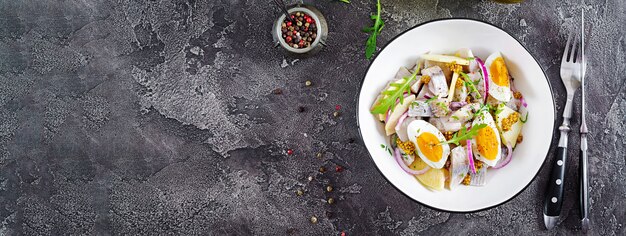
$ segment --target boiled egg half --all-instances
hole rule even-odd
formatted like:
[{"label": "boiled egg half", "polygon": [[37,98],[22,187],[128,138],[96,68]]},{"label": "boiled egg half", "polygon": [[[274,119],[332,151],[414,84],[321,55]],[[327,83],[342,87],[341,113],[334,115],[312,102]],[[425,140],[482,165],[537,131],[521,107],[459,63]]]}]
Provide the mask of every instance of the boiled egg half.
[{"label": "boiled egg half", "polygon": [[507,68],[503,57],[499,52],[495,52],[489,56],[485,62],[486,69],[488,70],[489,80],[489,88],[488,93],[494,98],[499,101],[506,102],[511,101],[512,93],[510,87],[509,73]]},{"label": "boiled egg half", "polygon": [[444,143],[446,140],[442,133],[433,125],[423,120],[417,120],[410,123],[407,128],[407,134],[409,139],[416,147],[416,152],[420,159],[433,168],[438,169],[442,168],[446,162],[448,157],[450,154],[450,148],[448,144]]},{"label": "boiled egg half", "polygon": [[480,129],[477,134],[473,139],[472,146],[472,150],[475,158],[490,166],[494,166],[500,160],[501,152],[501,141],[499,133],[496,127],[495,122],[493,118],[490,113],[486,110],[480,110],[476,117],[472,123],[472,126],[476,126],[482,124],[486,124],[486,126]]}]

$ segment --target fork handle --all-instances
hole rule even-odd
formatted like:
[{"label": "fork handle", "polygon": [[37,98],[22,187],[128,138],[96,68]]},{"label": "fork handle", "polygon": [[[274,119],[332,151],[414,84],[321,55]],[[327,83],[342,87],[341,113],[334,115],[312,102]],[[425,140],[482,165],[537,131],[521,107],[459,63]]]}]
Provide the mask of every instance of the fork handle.
[{"label": "fork handle", "polygon": [[552,166],[551,174],[549,184],[548,182],[544,203],[544,215],[549,216],[559,216],[560,214],[563,200],[564,178],[566,169],[567,147],[557,147],[556,157]]}]

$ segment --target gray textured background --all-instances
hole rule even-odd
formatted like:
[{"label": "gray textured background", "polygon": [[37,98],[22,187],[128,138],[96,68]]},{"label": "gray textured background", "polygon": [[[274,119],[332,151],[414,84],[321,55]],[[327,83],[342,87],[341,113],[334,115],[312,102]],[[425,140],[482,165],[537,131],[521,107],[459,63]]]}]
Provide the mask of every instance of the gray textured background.
[{"label": "gray textured background", "polygon": [[[544,167],[537,178],[520,196],[499,207],[472,214],[451,214],[428,209],[398,193],[379,173],[361,144],[356,128],[355,103],[360,82],[369,63],[363,56],[365,35],[358,30],[371,22],[367,17],[374,9],[373,1],[353,0],[352,5],[325,0],[314,1],[330,22],[329,47],[314,58],[294,61],[272,48],[270,27],[278,12],[269,0],[106,1],[88,0],[60,1],[53,0],[27,1],[0,0],[0,235],[121,234],[259,234],[336,235],[343,230],[349,235],[377,234],[426,235],[451,233],[474,234],[573,234],[579,232],[576,195],[577,151],[570,151],[562,222],[556,230],[545,231],[541,217],[543,192],[549,169]],[[626,135],[625,0],[592,1],[583,5],[578,1],[534,1],[513,5],[501,5],[486,1],[382,0],[386,25],[379,39],[379,47],[406,29],[432,18],[467,17],[484,20],[501,27],[520,40],[540,61],[551,81],[559,110],[563,107],[565,94],[557,74],[567,26],[577,21],[580,9],[586,9],[590,28],[588,84],[589,88],[590,162],[593,235],[625,235],[626,194],[625,153]],[[342,116],[333,118],[334,105],[341,105]],[[572,132],[570,146],[578,146],[578,133]],[[336,187],[331,194],[322,189],[329,183]],[[323,201],[331,196],[338,200],[332,206]],[[346,167],[344,172],[334,172],[336,164]],[[320,220],[316,225],[308,221],[313,214]],[[321,165],[330,170],[323,174],[317,171]],[[280,96],[271,92],[277,88],[284,90]],[[314,83],[310,88],[303,85],[307,79]],[[294,155],[285,155],[288,148],[294,149]],[[304,196],[295,196],[298,189],[304,190]],[[578,128],[578,119],[573,119],[573,127]],[[298,106],[307,108],[299,114]]]}]

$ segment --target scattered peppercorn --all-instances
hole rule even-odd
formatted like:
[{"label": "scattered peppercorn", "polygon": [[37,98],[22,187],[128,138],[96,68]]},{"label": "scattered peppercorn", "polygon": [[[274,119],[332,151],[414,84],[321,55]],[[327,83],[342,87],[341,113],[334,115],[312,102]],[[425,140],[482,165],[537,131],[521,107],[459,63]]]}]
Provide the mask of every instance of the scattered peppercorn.
[{"label": "scattered peppercorn", "polygon": [[309,80],[305,81],[305,83],[306,86],[311,86],[312,84],[313,83]]},{"label": "scattered peppercorn", "polygon": [[338,172],[342,172],[343,171],[343,167],[338,165],[337,165],[335,169],[337,173]]},{"label": "scattered peppercorn", "polygon": [[340,116],[340,112],[339,111],[335,111],[333,114],[334,117],[336,117]]},{"label": "scattered peppercorn", "polygon": [[307,179],[309,180],[307,181],[312,181],[313,179],[312,175],[311,177],[310,175]]},{"label": "scattered peppercorn", "polygon": [[274,88],[273,93],[279,95],[277,94],[282,94],[282,90],[279,88],[276,89],[275,90]]},{"label": "scattered peppercorn", "polygon": [[522,96],[521,92],[517,91],[513,93],[513,97],[517,99],[523,98],[522,97]]},{"label": "scattered peppercorn", "polygon": [[327,193],[328,192],[332,192],[333,191],[333,187],[330,185],[329,184],[326,188]]},{"label": "scattered peppercorn", "polygon": [[301,196],[305,193],[303,191],[299,189],[299,190],[296,191],[296,194],[299,196]]},{"label": "scattered peppercorn", "polygon": [[335,111],[336,109],[337,111],[341,109],[341,105],[336,105],[335,107]]},{"label": "scattered peppercorn", "polygon": [[326,172],[326,168],[322,166],[322,167],[319,168],[319,172],[321,173],[325,173]]},{"label": "scattered peppercorn", "polygon": [[343,231],[342,231],[340,236],[346,236],[346,233]]},{"label": "scattered peppercorn", "polygon": [[334,200],[331,196],[329,199],[328,197],[327,203],[329,204],[333,204],[334,202]]},{"label": "scattered peppercorn", "polygon": [[298,107],[298,112],[304,112],[306,110],[305,107],[301,106]]},{"label": "scattered peppercorn", "polygon": [[311,223],[316,224],[318,221],[317,217],[313,216],[312,216],[310,220]]},{"label": "scattered peppercorn", "polygon": [[[310,43],[315,39],[315,32],[317,32],[315,20],[305,13],[303,12],[297,12],[292,15],[294,22],[289,21],[286,17],[284,21],[281,25],[281,31],[286,43],[290,46],[297,49],[310,47]],[[284,35],[293,36],[287,40],[287,37]],[[309,37],[310,34],[313,34],[314,36]]]},{"label": "scattered peppercorn", "polygon": [[322,158],[323,156],[322,152],[318,152],[316,155],[317,158]]},{"label": "scattered peppercorn", "polygon": [[523,140],[523,135],[520,133],[517,138],[516,141],[518,144],[522,142]]}]

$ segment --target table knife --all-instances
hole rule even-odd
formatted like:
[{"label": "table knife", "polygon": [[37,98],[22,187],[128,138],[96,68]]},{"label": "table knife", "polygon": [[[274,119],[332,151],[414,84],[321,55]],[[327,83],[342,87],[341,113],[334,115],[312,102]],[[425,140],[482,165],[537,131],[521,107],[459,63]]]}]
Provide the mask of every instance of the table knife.
[{"label": "table knife", "polygon": [[589,228],[589,218],[588,214],[589,204],[588,179],[587,134],[588,130],[585,117],[585,72],[586,68],[585,47],[584,14],[584,9],[581,12],[581,54],[580,58],[582,63],[581,70],[581,115],[580,138],[579,176],[580,186],[579,192],[580,196],[579,201],[580,209],[581,229],[585,234]]}]

